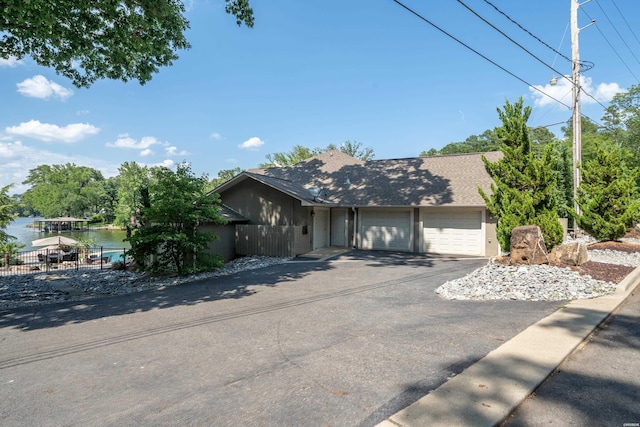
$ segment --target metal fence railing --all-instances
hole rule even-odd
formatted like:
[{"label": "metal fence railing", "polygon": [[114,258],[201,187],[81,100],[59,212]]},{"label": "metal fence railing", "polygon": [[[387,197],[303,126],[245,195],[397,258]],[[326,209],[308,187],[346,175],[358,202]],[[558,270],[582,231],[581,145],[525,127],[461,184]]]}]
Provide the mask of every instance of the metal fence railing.
[{"label": "metal fence railing", "polygon": [[0,254],[0,276],[67,270],[81,270],[112,269],[114,262],[120,262],[126,265],[128,261],[125,248],[109,248],[99,247],[83,248],[61,247],[19,252],[12,254]]}]

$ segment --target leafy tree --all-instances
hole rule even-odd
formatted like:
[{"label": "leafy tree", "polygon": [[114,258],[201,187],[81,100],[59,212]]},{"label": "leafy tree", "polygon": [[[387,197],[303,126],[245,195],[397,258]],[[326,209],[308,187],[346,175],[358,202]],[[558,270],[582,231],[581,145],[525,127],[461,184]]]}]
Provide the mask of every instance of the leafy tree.
[{"label": "leafy tree", "polygon": [[0,245],[3,245],[11,240],[15,240],[16,238],[7,234],[5,228],[14,220],[15,216],[12,212],[14,204],[11,198],[8,194],[11,184],[1,188],[0,191]]},{"label": "leafy tree", "polygon": [[[595,123],[586,117],[581,117],[581,124],[582,129],[581,138],[581,143],[582,159],[577,163],[583,163],[594,158],[596,154],[596,144],[606,143],[611,141],[610,134],[607,133]],[[561,127],[566,141],[564,141],[571,153],[573,152],[573,125],[571,120],[568,120],[567,126]]]},{"label": "leafy tree", "polygon": [[541,158],[537,158],[531,148],[529,129],[526,124],[531,112],[531,107],[524,107],[522,97],[512,105],[507,100],[503,110],[497,109],[503,125],[495,130],[504,157],[492,163],[482,156],[486,169],[494,181],[491,186],[492,194],[488,195],[479,187],[479,192],[484,199],[490,212],[498,219],[497,230],[498,240],[503,250],[509,251],[511,232],[514,227],[525,225],[537,225],[541,228],[547,248],[551,249],[562,241],[563,230],[557,216],[556,183],[551,165],[553,151],[551,146],[546,147]]},{"label": "leafy tree", "polygon": [[640,203],[637,191],[636,181],[640,176],[640,172],[637,168],[631,169],[625,165],[630,156],[628,150],[613,145],[596,144],[596,157],[588,161],[581,167],[582,181],[578,190],[578,204],[583,212],[579,217],[575,211],[571,210],[579,226],[598,240],[615,240],[624,236],[628,227],[635,226],[640,219]]},{"label": "leafy tree", "polygon": [[[374,160],[375,156],[373,149],[369,147],[364,148],[360,142],[347,140],[340,144],[338,149],[342,152],[350,156],[360,160],[365,161]],[[330,149],[328,147],[327,151]]]},{"label": "leafy tree", "polygon": [[230,180],[234,177],[239,174],[243,171],[241,168],[237,167],[232,169],[220,170],[217,177],[210,180],[207,186],[208,191],[212,190],[217,187]]},{"label": "leafy tree", "polygon": [[494,151],[498,150],[500,144],[494,131],[490,130],[486,130],[480,135],[470,135],[465,141],[449,143],[440,150],[432,149],[420,153],[420,157],[426,157],[440,155],[462,154],[473,153],[478,153]]},{"label": "leafy tree", "polygon": [[262,168],[291,166],[315,155],[325,150],[310,149],[301,145],[295,145],[290,152],[282,152],[269,154],[266,156],[267,162],[258,165]]},{"label": "leafy tree", "polygon": [[334,144],[330,144],[325,148],[317,148],[311,149],[298,144],[289,152],[284,152],[269,154],[266,157],[268,161],[259,165],[261,168],[290,166],[322,153],[333,150],[338,150],[346,154],[363,161],[371,160],[376,156],[372,148],[363,148],[361,143],[347,140],[338,147]]},{"label": "leafy tree", "polygon": [[27,179],[22,183],[32,186],[23,195],[23,200],[46,217],[64,216],[83,216],[87,213],[93,213],[101,209],[101,203],[105,198],[104,179],[101,173],[93,168],[68,163],[64,165],[42,165],[30,170]]},{"label": "leafy tree", "polygon": [[534,128],[529,128],[530,138],[531,144],[531,148],[537,155],[541,155],[547,145],[556,143],[558,140],[554,134],[550,130],[545,127],[536,127]]},{"label": "leafy tree", "polygon": [[607,132],[610,136],[611,141],[627,149],[632,155],[628,160],[630,166],[635,167],[640,167],[640,85],[634,85],[626,92],[616,94],[605,111],[603,118]]},{"label": "leafy tree", "polygon": [[128,252],[144,270],[159,274],[174,273],[182,274],[191,272],[211,270],[221,265],[220,257],[205,253],[210,241],[216,237],[213,233],[199,232],[198,225],[208,222],[223,223],[224,219],[219,214],[219,196],[206,194],[207,176],[197,177],[193,174],[189,165],[184,163],[177,166],[176,173],[165,167],[156,167],[151,169],[148,191],[142,191],[143,198],[140,221],[133,235],[124,240],[130,241],[131,248]]},{"label": "leafy tree", "polygon": [[[77,87],[88,87],[98,79],[108,78],[126,81],[136,78],[142,85],[150,80],[160,67],[171,65],[178,56],[176,52],[190,47],[184,35],[190,24],[183,15],[186,10],[182,0],[134,0],[94,1],[62,0],[41,1],[15,0],[0,0],[0,58],[22,58],[30,55],[38,65],[54,68],[58,73],[70,78]],[[253,13],[248,0],[226,0],[226,12],[235,15],[238,25],[253,26]]]},{"label": "leafy tree", "polygon": [[114,224],[122,227],[126,227],[129,235],[133,227],[138,221],[143,199],[142,190],[149,187],[149,177],[150,173],[148,168],[135,162],[124,162],[118,169],[119,173],[117,180],[117,204],[115,208],[115,215]]}]

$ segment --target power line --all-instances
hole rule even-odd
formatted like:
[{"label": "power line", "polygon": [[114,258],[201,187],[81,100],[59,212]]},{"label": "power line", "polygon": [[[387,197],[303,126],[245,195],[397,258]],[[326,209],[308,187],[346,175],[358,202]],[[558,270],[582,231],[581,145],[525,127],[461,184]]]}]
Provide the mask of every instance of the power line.
[{"label": "power line", "polygon": [[[640,80],[630,68],[606,36],[602,31],[599,26],[599,25],[596,24],[595,26],[598,31],[613,51],[623,64],[626,68],[633,76],[636,80],[636,81],[640,82]],[[590,15],[586,12],[586,10],[581,9],[589,19],[593,20]]]},{"label": "power line", "polygon": [[611,0],[615,7],[627,26],[627,27],[633,35],[637,42],[640,44],[640,41],[630,25],[629,24],[625,17],[622,13],[614,0]]},{"label": "power line", "polygon": [[[568,62],[572,63],[572,59],[568,57],[545,42],[537,36],[530,31],[525,28],[519,23],[488,0],[482,0],[486,3],[507,19],[517,26],[532,37],[551,50],[568,61]],[[594,64],[589,61],[580,61],[581,72],[583,72],[593,68]]]},{"label": "power line", "polygon": [[[461,0],[456,0],[477,17],[497,31],[513,43],[540,62],[567,80],[570,81],[572,85],[577,84],[568,77],[552,67],[526,49],[490,22],[481,16]],[[487,0],[483,0],[488,4],[519,27],[542,43],[556,52],[566,59],[569,59],[554,49],[520,25],[520,24],[511,18]],[[580,90],[597,103],[606,110],[606,106],[580,86]],[[583,70],[582,62],[580,61],[581,71],[586,71],[594,66],[593,65]]]},{"label": "power line", "polygon": [[439,31],[479,56],[502,70],[523,83],[571,110],[570,106],[548,94],[542,90],[535,86],[503,67],[462,41],[457,38],[432,22],[417,12],[407,6],[398,0],[391,0],[409,12]]},{"label": "power line", "polygon": [[625,45],[629,50],[638,63],[640,64],[640,61],[636,56],[633,51],[629,46],[626,41],[619,32],[615,25],[612,22],[608,15],[597,0],[595,0],[596,5],[598,6],[604,15],[607,20],[613,28],[617,35],[618,35]]},{"label": "power line", "polygon": [[523,46],[514,40],[509,36],[490,22],[484,18],[466,4],[461,0],[456,0],[463,6],[481,20],[517,46],[524,51],[541,63],[559,75],[571,82],[571,84],[574,84],[569,77],[562,74],[562,73],[551,66],[535,55]]},{"label": "power line", "polygon": [[[395,3],[407,11],[428,24],[445,35],[463,46],[488,62],[494,65],[513,77],[530,87],[546,96],[572,111],[572,107],[552,96],[513,73],[495,62],[467,44],[463,42],[425,17],[404,4],[398,0],[391,0]],[[584,117],[597,124],[598,122],[581,113],[581,117]]]}]

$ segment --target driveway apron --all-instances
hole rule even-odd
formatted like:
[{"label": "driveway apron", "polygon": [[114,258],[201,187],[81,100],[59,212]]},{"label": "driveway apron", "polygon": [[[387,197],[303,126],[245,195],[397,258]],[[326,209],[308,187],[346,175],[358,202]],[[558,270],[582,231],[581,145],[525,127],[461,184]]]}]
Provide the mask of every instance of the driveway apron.
[{"label": "driveway apron", "polygon": [[444,301],[433,291],[447,280],[458,278],[485,264],[486,259],[424,257],[408,254],[353,251],[325,262],[293,262],[150,292],[0,312],[0,419],[2,425],[78,425],[355,426],[372,426],[428,393],[533,323],[556,310],[562,302],[478,301]]}]

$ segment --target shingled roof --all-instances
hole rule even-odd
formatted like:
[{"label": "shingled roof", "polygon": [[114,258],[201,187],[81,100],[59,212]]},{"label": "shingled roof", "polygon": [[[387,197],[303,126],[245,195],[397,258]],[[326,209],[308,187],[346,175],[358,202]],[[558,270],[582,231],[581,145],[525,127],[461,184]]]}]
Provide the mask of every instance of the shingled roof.
[{"label": "shingled roof", "polygon": [[[484,201],[478,192],[478,186],[489,192],[492,180],[486,171],[480,154],[473,154],[381,160],[362,162],[335,149],[321,154],[289,167],[253,169],[243,173],[214,191],[220,192],[242,180],[250,178],[277,189],[299,199],[306,205],[325,205],[357,207],[385,206],[389,207],[424,206],[485,206]],[[495,161],[501,157],[501,152],[491,152],[484,155],[491,161]],[[309,191],[313,187],[322,189],[320,195],[314,198]]]}]

